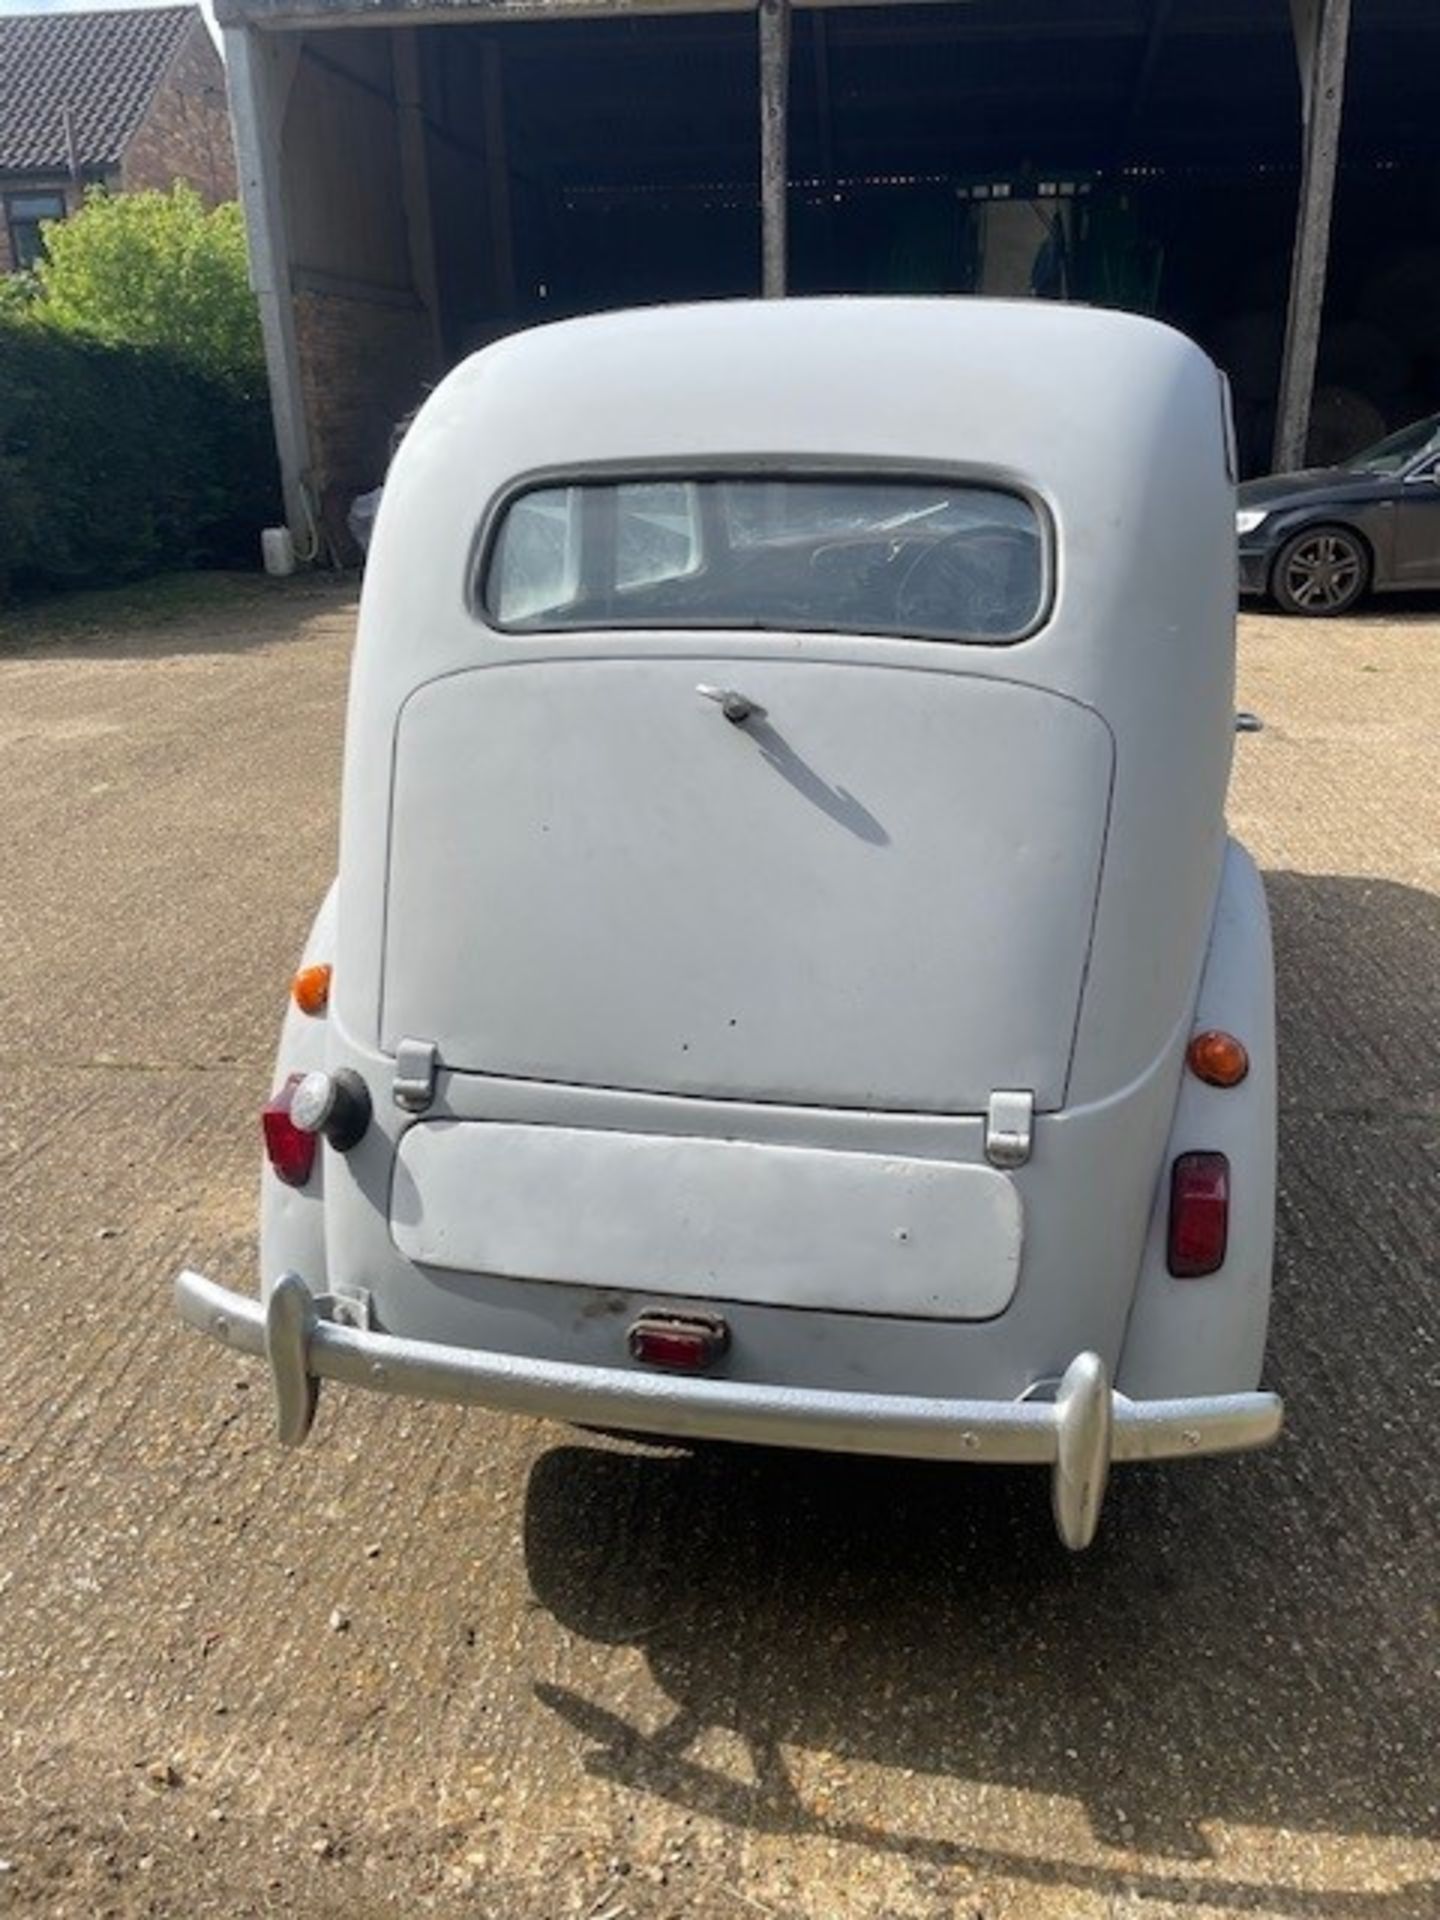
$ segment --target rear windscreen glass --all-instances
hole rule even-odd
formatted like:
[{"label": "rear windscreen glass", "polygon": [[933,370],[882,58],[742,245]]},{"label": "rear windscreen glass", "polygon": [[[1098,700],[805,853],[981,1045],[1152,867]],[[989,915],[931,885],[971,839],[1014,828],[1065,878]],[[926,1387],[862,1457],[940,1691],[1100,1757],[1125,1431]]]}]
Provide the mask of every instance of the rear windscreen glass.
[{"label": "rear windscreen glass", "polygon": [[487,549],[481,598],[488,619],[507,632],[558,632],[609,627],[734,628],[853,632],[994,643],[1014,639],[1032,630],[1043,612],[1048,572],[1045,532],[1035,506],[1018,494],[976,485],[900,479],[709,478],[597,482],[539,487],[511,500]]}]

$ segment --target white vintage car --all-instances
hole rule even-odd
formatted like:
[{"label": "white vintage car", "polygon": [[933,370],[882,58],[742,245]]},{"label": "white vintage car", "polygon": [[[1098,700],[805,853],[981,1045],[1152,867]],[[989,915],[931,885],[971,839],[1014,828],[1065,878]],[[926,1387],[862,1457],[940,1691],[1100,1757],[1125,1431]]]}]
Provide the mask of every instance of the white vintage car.
[{"label": "white vintage car", "polygon": [[348,720],[339,877],[314,926],[285,1019],[265,1133],[259,1300],[187,1271],[176,1288],[185,1321],[270,1365],[283,1441],[304,1438],[322,1379],[649,1434],[1050,1468],[1058,1532],[1074,1548],[1093,1538],[1110,1464],[1257,1448],[1279,1431],[1280,1400],[1259,1390],[1271,1279],[1276,1148],[1272,966],[1263,887],[1223,815],[1234,733],[1235,495],[1223,381],[1192,343],[1145,319],[1038,303],[853,299],[711,305],[594,317],[510,337],[459,366],[422,409],[390,473],[365,582]]}]

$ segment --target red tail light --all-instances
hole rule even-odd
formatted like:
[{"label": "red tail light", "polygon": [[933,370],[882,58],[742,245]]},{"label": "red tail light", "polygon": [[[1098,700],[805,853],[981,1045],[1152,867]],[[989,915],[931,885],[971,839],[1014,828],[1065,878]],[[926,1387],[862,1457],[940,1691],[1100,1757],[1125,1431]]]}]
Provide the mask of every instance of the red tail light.
[{"label": "red tail light", "polygon": [[308,1181],[313,1167],[317,1146],[317,1136],[297,1128],[290,1113],[294,1093],[303,1076],[291,1074],[262,1110],[262,1124],[266,1154],[271,1167],[279,1179],[289,1185],[300,1187]]},{"label": "red tail light", "polygon": [[1168,1244],[1168,1270],[1173,1277],[1187,1279],[1208,1276],[1220,1268],[1226,1255],[1230,1190],[1230,1171],[1227,1156],[1217,1152],[1193,1152],[1179,1155],[1173,1163]]},{"label": "red tail light", "polygon": [[641,1364],[681,1371],[700,1371],[707,1368],[724,1353],[728,1344],[728,1326],[719,1319],[675,1316],[655,1313],[642,1315],[629,1330],[628,1344],[632,1357]]}]

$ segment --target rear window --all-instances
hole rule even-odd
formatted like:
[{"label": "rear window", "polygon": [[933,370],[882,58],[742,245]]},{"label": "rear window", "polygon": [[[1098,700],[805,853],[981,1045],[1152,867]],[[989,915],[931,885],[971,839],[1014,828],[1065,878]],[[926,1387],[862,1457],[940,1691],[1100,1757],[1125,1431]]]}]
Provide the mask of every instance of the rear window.
[{"label": "rear window", "polygon": [[1049,572],[1045,532],[1037,509],[1021,494],[972,484],[900,479],[756,478],[594,482],[538,487],[511,500],[487,549],[481,598],[487,616],[498,628],[513,632],[558,632],[609,627],[736,628],[848,632],[996,643],[1016,639],[1035,628],[1044,607]]}]

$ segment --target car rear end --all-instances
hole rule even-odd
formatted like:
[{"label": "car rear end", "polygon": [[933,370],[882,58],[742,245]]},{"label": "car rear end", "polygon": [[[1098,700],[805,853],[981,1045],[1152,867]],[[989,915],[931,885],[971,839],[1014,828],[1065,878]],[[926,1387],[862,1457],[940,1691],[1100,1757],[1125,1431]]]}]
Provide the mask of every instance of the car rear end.
[{"label": "car rear end", "polygon": [[[1113,316],[956,315],[942,303],[824,303],[594,321],[490,350],[440,390],[401,450],[376,534],[351,703],[340,879],[305,960],[334,968],[332,992],[286,1019],[262,1220],[263,1301],[250,1306],[193,1275],[180,1283],[186,1317],[270,1358],[287,1438],[304,1435],[320,1377],[672,1435],[1051,1466],[1061,1535],[1089,1540],[1111,1460],[1261,1445],[1278,1426],[1278,1402],[1255,1391],[1268,1290],[1269,1002],[1249,1008],[1257,1074],[1219,1115],[1253,1165],[1176,1139],[1185,1059],[1227,886],[1240,905],[1239,995],[1262,961],[1244,866],[1224,849],[1234,535],[1213,369],[1173,335]],[[1121,461],[1101,510],[1076,454],[1057,456],[1047,399],[1135,377],[1130,454],[1188,430],[1215,471],[1160,503]],[[866,339],[891,342],[890,392],[840,405]],[[1197,1285],[1214,1287],[1168,1394],[1165,1330]],[[1168,574],[1119,590],[1115,571],[1158,535]],[[1119,1390],[1136,1315],[1144,1331],[1143,1398]],[[1075,351],[1071,378],[1035,378],[1056,342]],[[1029,383],[1016,379],[1015,330],[1036,330]]]}]

